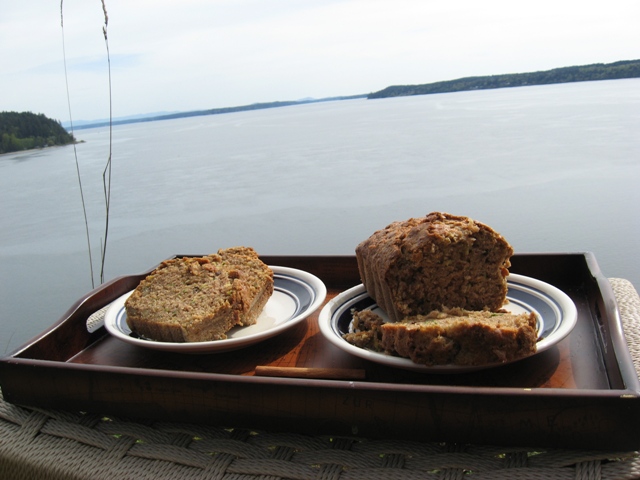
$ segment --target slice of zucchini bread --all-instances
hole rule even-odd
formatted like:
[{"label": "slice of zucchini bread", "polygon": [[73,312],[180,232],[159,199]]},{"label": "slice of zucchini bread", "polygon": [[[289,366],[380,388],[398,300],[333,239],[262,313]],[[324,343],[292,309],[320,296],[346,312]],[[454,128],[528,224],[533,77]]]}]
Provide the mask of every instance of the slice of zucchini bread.
[{"label": "slice of zucchini bread", "polygon": [[424,217],[395,222],[376,232],[356,247],[356,255],[361,279],[368,293],[387,314],[392,321],[399,321],[410,315],[427,314],[434,310],[458,307],[470,310],[499,310],[506,301],[507,285],[506,279],[513,249],[503,237],[488,226],[467,217],[435,212]]},{"label": "slice of zucchini bread", "polygon": [[170,342],[195,342],[225,339],[228,331],[237,325],[253,325],[273,292],[273,271],[260,260],[254,249],[247,247],[236,247],[221,250],[216,254],[199,257],[183,257],[165,261],[141,282],[125,303],[128,325],[134,333],[152,340]]},{"label": "slice of zucchini bread", "polygon": [[429,366],[452,365],[477,366],[503,363],[527,357],[535,353],[537,349],[537,319],[534,313],[517,314],[506,312],[470,311],[458,308],[441,311],[434,311],[426,315],[419,315],[408,317],[401,322],[387,323],[377,314],[370,310],[354,312],[352,331],[344,335],[345,340],[359,347],[411,359],[415,363]]},{"label": "slice of zucchini bread", "polygon": [[536,352],[537,332],[537,321],[534,313],[513,314],[484,311],[469,311],[462,309],[452,309],[444,311],[409,317],[398,323],[386,323],[381,326],[381,345],[382,349],[410,359],[415,363],[427,365],[455,365],[476,366],[505,363],[532,355]]}]

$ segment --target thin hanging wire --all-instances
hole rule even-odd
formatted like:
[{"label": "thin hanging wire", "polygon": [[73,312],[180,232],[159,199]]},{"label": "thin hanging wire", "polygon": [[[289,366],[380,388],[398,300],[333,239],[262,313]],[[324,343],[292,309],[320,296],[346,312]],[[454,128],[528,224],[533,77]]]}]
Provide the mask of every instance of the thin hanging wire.
[{"label": "thin hanging wire", "polygon": [[103,184],[106,212],[104,237],[104,241],[101,245],[101,267],[100,278],[102,284],[104,281],[104,271],[109,224],[111,192],[112,149],[112,99],[111,76],[111,65],[107,31],[108,23],[108,16],[104,0],[101,0],[104,16],[104,20],[103,33],[107,52],[109,89],[109,156],[103,174]]},{"label": "thin hanging wire", "polygon": [[[85,201],[79,165],[76,144],[74,140],[73,147],[77,176],[78,180],[83,211],[86,235],[92,288],[95,288],[93,265],[91,247],[89,228]],[[67,69],[64,27],[63,0],[60,1],[60,7],[63,57],[66,88],[70,127],[70,132],[73,138],[74,136],[74,132],[72,116]]]}]

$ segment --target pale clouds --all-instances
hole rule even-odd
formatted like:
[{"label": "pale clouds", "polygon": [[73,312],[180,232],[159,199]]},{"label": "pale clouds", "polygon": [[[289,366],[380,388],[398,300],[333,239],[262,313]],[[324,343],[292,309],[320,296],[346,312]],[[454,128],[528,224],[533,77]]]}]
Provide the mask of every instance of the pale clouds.
[{"label": "pale clouds", "polygon": [[[367,93],[394,84],[414,84],[477,75],[531,71],[573,65],[640,58],[638,25],[640,20],[640,3],[636,0],[515,2],[511,1],[353,0],[335,1],[265,0],[105,0],[109,18],[107,31],[111,63],[114,116],[158,111],[193,110],[308,97],[322,97]],[[0,87],[3,93],[0,110],[31,110],[64,120],[68,118],[60,25],[60,3],[45,0],[18,2],[1,0],[0,37],[3,67],[0,73]],[[108,113],[108,83],[106,46],[102,31],[104,18],[100,1],[67,0],[63,3],[64,31],[69,89],[75,119],[104,118]]]}]

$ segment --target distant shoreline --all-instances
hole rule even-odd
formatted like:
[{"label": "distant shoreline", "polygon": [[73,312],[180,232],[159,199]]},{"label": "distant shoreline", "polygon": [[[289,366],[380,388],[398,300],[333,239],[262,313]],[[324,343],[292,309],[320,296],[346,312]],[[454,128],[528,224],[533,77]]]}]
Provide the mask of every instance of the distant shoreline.
[{"label": "distant shoreline", "polygon": [[50,146],[71,144],[77,141],[74,136],[63,127],[60,122],[47,117],[43,114],[37,114],[30,112],[2,111],[0,115],[0,153],[9,153],[21,151],[34,150]]},{"label": "distant shoreline", "polygon": [[240,106],[210,109],[114,120],[90,122],[74,126],[73,131],[84,129],[154,121],[229,113],[323,102],[364,98],[369,99],[377,99],[394,97],[456,92],[529,86],[633,78],[640,78],[640,60],[630,60],[604,64],[594,64],[559,68],[536,72],[469,77],[426,84],[389,86],[382,90],[367,94],[292,101],[277,101]]},{"label": "distant shoreline", "polygon": [[418,85],[403,85],[391,86],[368,95],[367,99],[374,99],[404,96],[422,95],[465,91],[482,90],[528,86],[573,83],[591,81],[614,80],[640,77],[640,60],[632,60],[628,61],[621,61],[608,64],[594,64],[559,68],[543,71],[524,73],[471,77]]},{"label": "distant shoreline", "polygon": [[367,94],[360,95],[331,97],[320,99],[314,99],[294,101],[281,101],[251,104],[242,106],[217,108],[205,110],[192,111],[154,116],[115,120],[111,122],[107,121],[101,121],[94,123],[88,123],[73,127],[74,131],[83,129],[100,127],[112,125],[118,125],[166,120],[190,117],[221,114],[282,107],[332,101],[347,100],[361,98],[366,98]]}]

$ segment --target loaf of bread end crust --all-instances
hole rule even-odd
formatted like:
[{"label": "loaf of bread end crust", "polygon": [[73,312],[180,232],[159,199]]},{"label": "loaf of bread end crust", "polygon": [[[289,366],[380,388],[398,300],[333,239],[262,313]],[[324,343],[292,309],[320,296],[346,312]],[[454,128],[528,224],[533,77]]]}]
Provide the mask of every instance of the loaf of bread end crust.
[{"label": "loaf of bread end crust", "polygon": [[235,247],[219,250],[217,254],[200,257],[186,257],[171,259],[164,262],[142,281],[125,302],[128,325],[134,333],[151,340],[170,342],[195,342],[225,339],[228,331],[233,327],[254,324],[273,292],[273,271],[259,259],[258,254],[250,247]]},{"label": "loaf of bread end crust", "polygon": [[368,293],[387,314],[391,321],[397,322],[411,315],[427,314],[434,310],[457,307],[469,310],[500,310],[506,301],[508,270],[513,249],[503,237],[488,226],[466,217],[434,212],[424,217],[395,222],[376,232],[356,247],[356,254],[360,277]]}]

